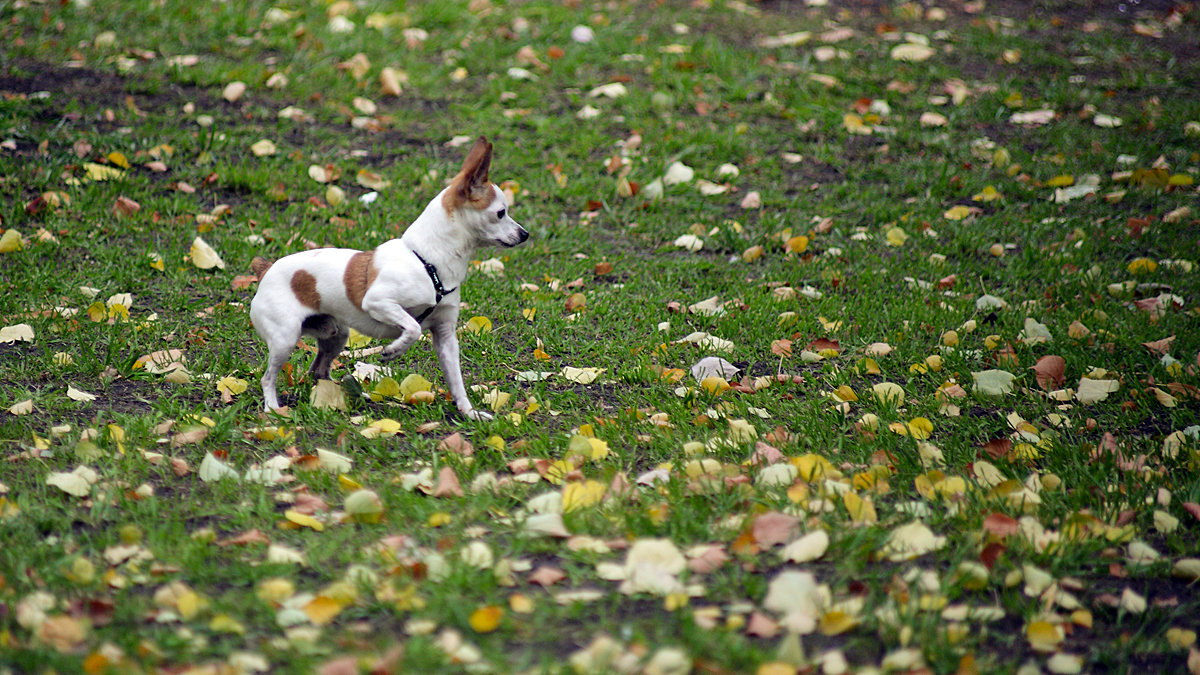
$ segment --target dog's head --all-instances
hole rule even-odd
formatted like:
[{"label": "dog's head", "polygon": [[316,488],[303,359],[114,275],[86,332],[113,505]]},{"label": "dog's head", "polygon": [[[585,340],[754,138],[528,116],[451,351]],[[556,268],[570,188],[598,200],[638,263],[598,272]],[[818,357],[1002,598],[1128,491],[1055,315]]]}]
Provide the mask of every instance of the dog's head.
[{"label": "dog's head", "polygon": [[507,203],[503,191],[489,181],[489,172],[492,156],[492,145],[485,137],[480,136],[468,154],[461,170],[444,193],[442,203],[448,214],[473,230],[480,245],[495,245],[505,247],[512,247],[524,242],[530,234],[509,216]]}]

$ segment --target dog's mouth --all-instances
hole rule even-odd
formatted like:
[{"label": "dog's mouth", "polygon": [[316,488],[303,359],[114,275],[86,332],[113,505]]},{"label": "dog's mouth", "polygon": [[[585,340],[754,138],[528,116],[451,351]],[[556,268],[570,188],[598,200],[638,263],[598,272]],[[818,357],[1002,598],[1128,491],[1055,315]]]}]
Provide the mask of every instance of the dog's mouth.
[{"label": "dog's mouth", "polygon": [[492,239],[494,243],[500,246],[508,248],[514,247],[526,241],[530,236],[528,232],[522,228],[518,231],[515,241],[511,241],[501,238]]}]

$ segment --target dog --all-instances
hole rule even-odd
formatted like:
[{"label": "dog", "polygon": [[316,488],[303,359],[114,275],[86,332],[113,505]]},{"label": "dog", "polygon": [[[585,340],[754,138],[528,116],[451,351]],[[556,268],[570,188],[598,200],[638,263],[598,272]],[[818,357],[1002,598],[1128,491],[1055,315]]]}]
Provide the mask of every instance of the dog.
[{"label": "dog", "polygon": [[504,192],[488,180],[494,147],[481,135],[467,154],[460,172],[426,207],[400,238],[388,240],[372,250],[321,248],[288,255],[272,263],[258,256],[250,264],[260,281],[250,309],[251,322],[268,348],[267,366],[261,380],[266,411],[278,410],[277,376],[303,334],[316,338],[318,350],[309,370],[314,380],[328,379],[333,361],[346,345],[350,327],[367,336],[391,341],[382,350],[382,359],[391,360],[403,355],[426,329],[430,332],[441,370],[456,407],[467,419],[488,421],[493,416],[472,406],[463,383],[456,327],[461,286],[475,251],[484,246],[514,247],[526,241],[530,234],[510,216]]}]

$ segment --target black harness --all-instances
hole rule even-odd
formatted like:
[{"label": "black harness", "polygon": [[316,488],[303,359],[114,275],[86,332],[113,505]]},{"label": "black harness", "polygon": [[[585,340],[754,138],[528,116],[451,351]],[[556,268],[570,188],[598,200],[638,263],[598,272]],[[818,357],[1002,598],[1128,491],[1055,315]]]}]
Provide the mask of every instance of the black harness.
[{"label": "black harness", "polygon": [[413,250],[414,254],[423,265],[429,277],[433,284],[435,292],[435,302],[414,319],[419,323],[423,322],[441,302],[443,298],[457,289],[445,289],[441,281],[436,267],[424,259],[420,254]]}]

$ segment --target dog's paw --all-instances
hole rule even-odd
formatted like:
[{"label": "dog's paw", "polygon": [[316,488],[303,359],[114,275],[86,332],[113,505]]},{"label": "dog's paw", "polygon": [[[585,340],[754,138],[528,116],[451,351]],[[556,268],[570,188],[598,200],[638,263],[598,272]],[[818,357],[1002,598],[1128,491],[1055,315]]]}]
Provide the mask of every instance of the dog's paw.
[{"label": "dog's paw", "polygon": [[463,412],[464,416],[475,421],[490,421],[494,419],[493,414],[477,409],[471,409]]}]

